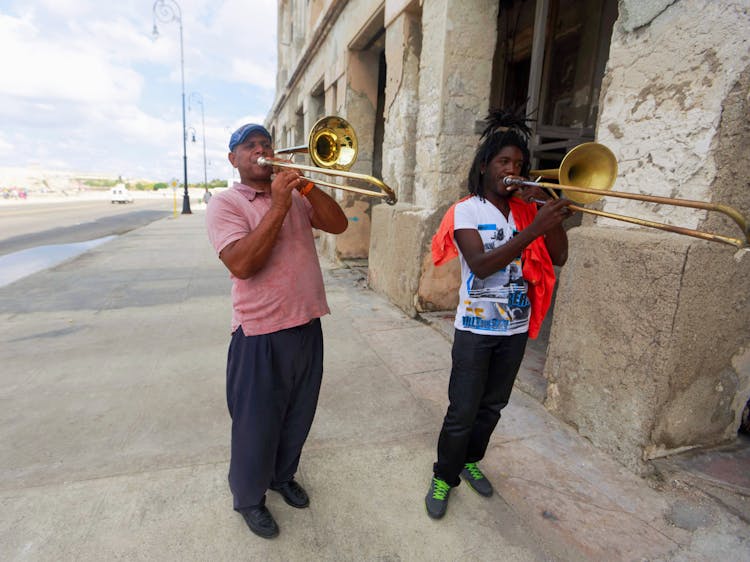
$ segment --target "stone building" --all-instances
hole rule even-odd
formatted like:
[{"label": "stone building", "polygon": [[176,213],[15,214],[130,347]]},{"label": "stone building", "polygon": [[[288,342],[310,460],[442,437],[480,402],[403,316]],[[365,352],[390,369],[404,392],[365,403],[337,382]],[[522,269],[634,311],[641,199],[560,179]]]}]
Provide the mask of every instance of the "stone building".
[{"label": "stone building", "polygon": [[[354,171],[380,177],[397,192],[399,202],[391,207],[374,198],[333,189],[351,221],[348,231],[339,237],[322,236],[321,249],[333,259],[368,258],[369,284],[411,315],[455,307],[458,265],[431,266],[430,240],[446,208],[466,192],[466,176],[488,108],[522,106],[534,120],[533,168],[555,168],[571,147],[594,139],[609,146],[619,162],[615,190],[729,204],[746,216],[750,210],[749,108],[750,102],[750,1],[741,0],[280,0],[278,4],[278,67],[276,100],[266,120],[278,146],[305,145],[307,132],[322,115],[341,115],[356,127],[360,152]],[[547,341],[547,407],[625,465],[637,471],[645,470],[646,460],[688,448],[714,444],[736,438],[742,411],[750,395],[750,254],[735,247],[585,214],[569,225],[570,262],[561,270],[550,328],[543,333]],[[590,208],[746,239],[747,233],[720,213],[606,197]]]}]

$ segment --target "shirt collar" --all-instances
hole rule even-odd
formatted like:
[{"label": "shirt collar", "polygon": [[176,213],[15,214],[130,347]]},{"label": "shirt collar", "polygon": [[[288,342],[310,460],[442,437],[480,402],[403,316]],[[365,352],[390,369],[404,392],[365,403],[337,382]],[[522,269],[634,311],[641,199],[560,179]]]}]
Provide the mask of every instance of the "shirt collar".
[{"label": "shirt collar", "polygon": [[235,182],[232,189],[235,189],[241,194],[246,197],[249,201],[253,201],[257,195],[265,195],[265,191],[258,190],[254,187],[243,184],[239,182]]}]

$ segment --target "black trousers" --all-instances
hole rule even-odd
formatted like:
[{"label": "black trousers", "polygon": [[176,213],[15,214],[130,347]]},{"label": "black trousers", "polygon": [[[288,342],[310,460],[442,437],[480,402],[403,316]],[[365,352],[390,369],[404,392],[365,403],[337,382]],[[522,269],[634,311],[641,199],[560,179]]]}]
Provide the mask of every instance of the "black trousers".
[{"label": "black trousers", "polygon": [[501,411],[508,403],[516,376],[523,358],[528,337],[527,333],[508,336],[480,335],[461,330],[455,330],[452,352],[452,368],[449,385],[449,405],[438,440],[438,458],[433,468],[434,475],[454,487],[460,483],[459,475],[465,463],[477,462],[484,457],[490,438],[501,416]]},{"label": "black trousers", "polygon": [[228,353],[226,390],[228,407],[232,422],[229,482],[235,510],[262,504],[269,487],[292,480],[297,470],[302,449],[314,418],[322,378],[323,364],[323,340],[320,320],[316,319],[307,324],[260,336],[245,336],[241,328],[234,331]]}]

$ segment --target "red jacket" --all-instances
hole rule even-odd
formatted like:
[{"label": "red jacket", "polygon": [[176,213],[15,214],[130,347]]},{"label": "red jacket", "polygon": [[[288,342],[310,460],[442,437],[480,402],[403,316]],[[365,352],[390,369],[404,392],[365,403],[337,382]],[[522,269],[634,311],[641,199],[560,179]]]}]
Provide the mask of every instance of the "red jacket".
[{"label": "red jacket", "polygon": [[[555,275],[553,266],[543,238],[539,236],[522,251],[522,268],[523,276],[528,284],[528,297],[531,303],[531,314],[529,322],[529,337],[533,339],[537,337],[543,321],[551,303],[552,295],[555,283]],[[452,205],[445,214],[436,233],[433,237],[431,247],[433,263],[437,266],[441,265],[458,256],[458,250],[455,245],[453,236],[454,228],[454,213],[456,204],[469,197],[465,197]],[[512,196],[509,200],[511,212],[515,221],[516,227],[519,231],[528,227],[534,220],[537,210],[536,204],[526,202]]]}]

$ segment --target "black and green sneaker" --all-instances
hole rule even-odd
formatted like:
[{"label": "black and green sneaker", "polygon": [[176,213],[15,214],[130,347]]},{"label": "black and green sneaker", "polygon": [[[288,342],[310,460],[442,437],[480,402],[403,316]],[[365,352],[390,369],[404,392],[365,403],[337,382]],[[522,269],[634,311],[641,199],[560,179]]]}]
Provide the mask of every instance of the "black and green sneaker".
[{"label": "black and green sneaker", "polygon": [[466,463],[463,470],[461,472],[461,476],[469,485],[472,489],[482,496],[489,497],[493,495],[493,489],[492,485],[475,463]]},{"label": "black and green sneaker", "polygon": [[451,488],[445,481],[433,476],[427,496],[425,500],[426,509],[429,516],[434,519],[440,519],[446,514],[448,500]]}]

